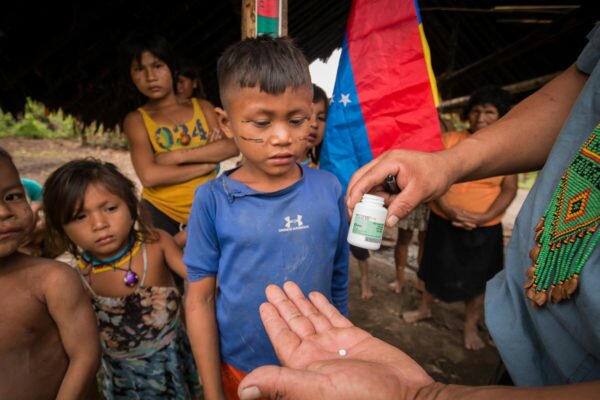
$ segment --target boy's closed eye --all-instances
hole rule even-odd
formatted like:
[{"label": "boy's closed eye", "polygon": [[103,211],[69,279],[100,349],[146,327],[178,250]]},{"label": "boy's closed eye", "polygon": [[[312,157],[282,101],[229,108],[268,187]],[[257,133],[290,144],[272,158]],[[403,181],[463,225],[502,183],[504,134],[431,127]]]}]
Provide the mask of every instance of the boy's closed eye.
[{"label": "boy's closed eye", "polygon": [[306,117],[300,117],[298,118],[294,118],[290,120],[290,122],[292,125],[299,126],[305,123],[309,119]]}]

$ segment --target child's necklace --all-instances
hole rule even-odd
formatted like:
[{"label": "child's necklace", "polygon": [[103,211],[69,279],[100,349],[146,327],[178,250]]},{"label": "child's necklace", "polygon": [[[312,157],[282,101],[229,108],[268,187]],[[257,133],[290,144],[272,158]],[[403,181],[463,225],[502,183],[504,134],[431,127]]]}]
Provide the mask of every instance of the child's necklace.
[{"label": "child's necklace", "polygon": [[[81,258],[78,258],[77,262],[80,270],[85,271],[89,271],[91,267],[91,273],[94,274],[101,273],[107,271],[114,271],[118,270],[127,272],[122,280],[126,286],[131,287],[135,286],[139,280],[138,274],[131,269],[132,258],[134,257],[141,247],[142,241],[142,235],[138,233],[132,234],[131,239],[126,247],[116,255],[108,259],[101,260],[95,258],[85,251],[82,254]],[[121,267],[127,263],[128,265],[126,269]]]}]

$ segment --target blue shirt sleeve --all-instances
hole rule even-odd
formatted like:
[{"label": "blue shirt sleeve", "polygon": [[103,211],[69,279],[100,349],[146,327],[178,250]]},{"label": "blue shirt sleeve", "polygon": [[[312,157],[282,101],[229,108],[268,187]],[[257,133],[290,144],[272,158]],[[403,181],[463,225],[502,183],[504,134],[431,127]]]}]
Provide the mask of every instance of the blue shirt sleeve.
[{"label": "blue shirt sleeve", "polygon": [[345,316],[348,317],[348,296],[349,262],[349,246],[347,242],[348,224],[344,199],[339,183],[335,181],[337,189],[340,227],[339,228],[338,239],[334,261],[331,292],[333,305]]},{"label": "blue shirt sleeve", "polygon": [[596,66],[598,62],[600,55],[600,25],[596,25],[589,33],[587,36],[588,40],[589,40],[586,46],[579,56],[576,63],[579,70],[588,75],[590,75]]},{"label": "blue shirt sleeve", "polygon": [[183,261],[187,268],[188,278],[189,282],[195,282],[209,276],[217,275],[220,253],[215,223],[216,207],[216,203],[213,192],[208,188],[215,182],[213,181],[199,187],[196,191],[187,227],[187,240],[184,254]]}]

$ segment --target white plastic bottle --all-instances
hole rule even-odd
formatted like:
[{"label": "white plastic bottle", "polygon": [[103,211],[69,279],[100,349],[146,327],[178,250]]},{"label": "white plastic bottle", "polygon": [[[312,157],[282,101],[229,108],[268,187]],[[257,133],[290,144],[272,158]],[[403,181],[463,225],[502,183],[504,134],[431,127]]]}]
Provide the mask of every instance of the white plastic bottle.
[{"label": "white plastic bottle", "polygon": [[361,248],[372,250],[376,250],[380,248],[382,239],[387,211],[383,205],[385,200],[382,197],[368,194],[364,194],[360,202],[355,206],[348,234],[348,243]]}]

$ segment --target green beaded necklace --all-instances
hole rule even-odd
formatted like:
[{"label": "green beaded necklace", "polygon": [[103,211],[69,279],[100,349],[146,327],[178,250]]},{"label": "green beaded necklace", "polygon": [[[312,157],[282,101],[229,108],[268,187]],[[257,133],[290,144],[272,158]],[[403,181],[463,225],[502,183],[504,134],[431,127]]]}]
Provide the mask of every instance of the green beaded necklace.
[{"label": "green beaded necklace", "polygon": [[567,169],[556,189],[551,202],[535,229],[536,246],[530,252],[530,257],[534,263],[527,271],[527,275],[530,279],[525,285],[526,297],[532,301],[532,305],[539,307],[550,301],[556,303],[570,298],[576,290],[581,272],[586,262],[590,257],[600,238],[600,234],[596,234],[600,220],[600,123],[578,152]]}]

